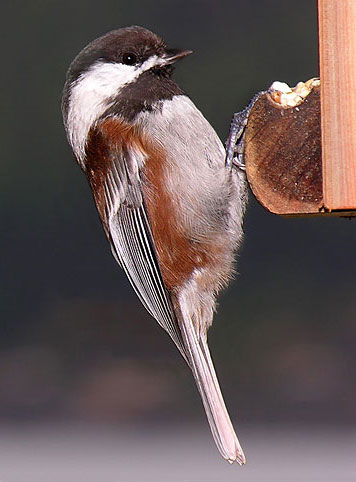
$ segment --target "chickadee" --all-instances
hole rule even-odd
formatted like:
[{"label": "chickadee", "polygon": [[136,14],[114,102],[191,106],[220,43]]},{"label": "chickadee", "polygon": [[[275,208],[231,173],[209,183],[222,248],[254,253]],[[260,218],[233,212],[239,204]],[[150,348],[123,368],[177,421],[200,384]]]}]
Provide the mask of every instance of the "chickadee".
[{"label": "chickadee", "polygon": [[214,439],[222,456],[231,463],[236,461],[241,465],[245,463],[245,457],[232,426],[219,386],[207,342],[207,331],[212,322],[217,293],[228,283],[233,271],[234,254],[242,238],[242,223],[246,200],[245,173],[225,166],[225,149],[214,130],[189,98],[171,78],[174,63],[190,54],[188,50],[168,49],[163,40],[144,28],[133,26],[112,31],[90,43],[75,58],[68,71],[62,99],[62,109],[66,133],[77,160],[88,179],[101,220],[115,258],[124,271],[144,306],[173,340],[191,369],[201,396]]}]

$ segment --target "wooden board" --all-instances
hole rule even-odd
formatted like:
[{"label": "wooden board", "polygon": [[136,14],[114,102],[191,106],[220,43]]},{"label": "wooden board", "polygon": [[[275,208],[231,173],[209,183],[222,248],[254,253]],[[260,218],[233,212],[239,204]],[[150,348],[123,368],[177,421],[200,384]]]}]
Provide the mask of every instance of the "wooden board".
[{"label": "wooden board", "polygon": [[356,209],[356,97],[355,93],[356,83],[356,0],[319,0],[319,38],[321,89],[323,162],[324,204],[327,211]]}]

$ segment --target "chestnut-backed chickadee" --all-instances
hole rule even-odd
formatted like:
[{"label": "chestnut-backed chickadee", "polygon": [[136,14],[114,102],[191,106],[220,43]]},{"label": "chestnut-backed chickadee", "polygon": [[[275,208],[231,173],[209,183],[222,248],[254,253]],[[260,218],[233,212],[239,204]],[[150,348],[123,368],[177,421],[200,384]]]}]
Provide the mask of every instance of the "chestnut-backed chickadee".
[{"label": "chestnut-backed chickadee", "polygon": [[101,220],[115,258],[126,274],[143,305],[172,338],[191,369],[203,402],[214,439],[223,457],[230,462],[246,463],[225,406],[207,344],[207,331],[212,322],[217,293],[228,283],[233,271],[234,254],[242,237],[242,222],[246,199],[244,172],[225,166],[225,150],[215,131],[192,102],[171,78],[174,63],[192,52],[187,50],[169,49],[159,37],[144,28],[134,26],[113,31],[93,41],[78,54],[68,70],[62,101],[63,118],[69,142],[80,165],[88,179]]}]

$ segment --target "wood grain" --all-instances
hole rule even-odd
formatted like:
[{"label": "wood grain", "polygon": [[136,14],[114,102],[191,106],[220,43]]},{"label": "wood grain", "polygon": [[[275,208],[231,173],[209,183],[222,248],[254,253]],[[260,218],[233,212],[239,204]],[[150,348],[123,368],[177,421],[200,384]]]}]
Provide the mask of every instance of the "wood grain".
[{"label": "wood grain", "polygon": [[356,83],[356,0],[319,0],[319,36],[321,91],[323,175],[323,186],[324,206],[327,211],[356,209],[356,97],[355,93]]},{"label": "wood grain", "polygon": [[273,101],[268,93],[264,93],[256,102],[250,113],[245,134],[245,157],[247,177],[251,188],[255,196],[264,207],[273,213],[283,215],[298,215],[319,214],[323,205],[322,182],[320,116],[320,88],[316,87],[301,104],[293,108],[284,108]]}]

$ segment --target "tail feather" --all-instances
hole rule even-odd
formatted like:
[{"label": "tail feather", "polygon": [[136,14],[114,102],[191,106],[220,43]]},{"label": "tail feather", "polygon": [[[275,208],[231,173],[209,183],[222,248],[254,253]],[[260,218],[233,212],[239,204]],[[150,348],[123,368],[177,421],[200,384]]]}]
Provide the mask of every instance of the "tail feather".
[{"label": "tail feather", "polygon": [[243,465],[246,461],[245,456],[237,438],[224,402],[208,347],[207,341],[204,335],[198,335],[191,321],[183,318],[181,329],[183,337],[189,356],[190,365],[200,393],[214,440],[222,456],[231,463],[236,461],[239,465]]}]

